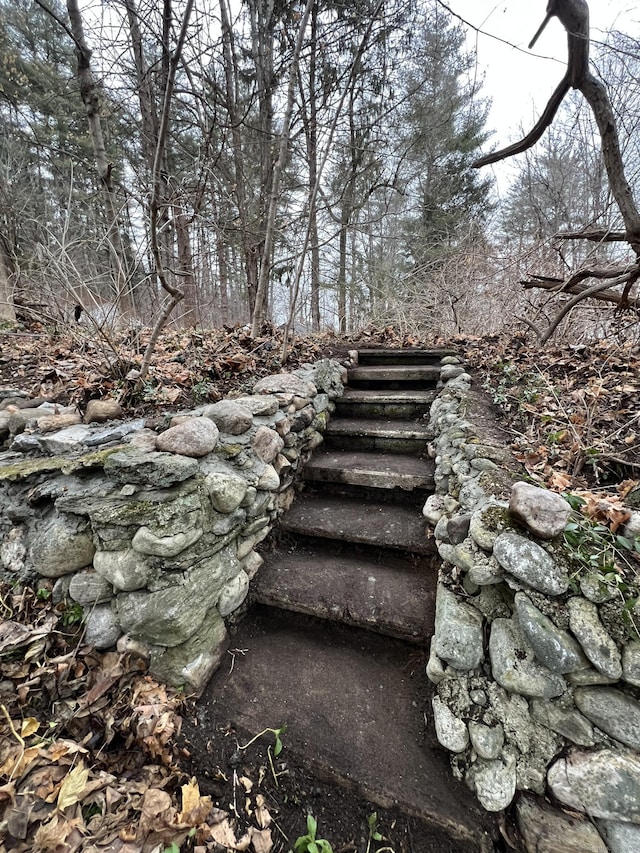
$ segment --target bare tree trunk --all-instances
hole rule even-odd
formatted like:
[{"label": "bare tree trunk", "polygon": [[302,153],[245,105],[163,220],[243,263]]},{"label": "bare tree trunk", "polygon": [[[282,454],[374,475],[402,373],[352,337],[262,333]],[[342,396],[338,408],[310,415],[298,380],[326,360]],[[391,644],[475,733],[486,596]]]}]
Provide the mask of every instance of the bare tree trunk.
[{"label": "bare tree trunk", "polygon": [[294,88],[298,73],[299,59],[308,20],[314,0],[307,1],[300,23],[294,51],[289,69],[289,77],[287,95],[287,101],[281,134],[277,161],[273,171],[264,237],[264,243],[251,332],[254,337],[258,336],[265,318],[271,262],[275,233],[277,208],[281,180],[289,150],[289,140],[294,100]]},{"label": "bare tree trunk", "polygon": [[189,219],[180,207],[174,205],[175,219],[175,226],[178,254],[178,259],[182,288],[184,294],[182,324],[186,327],[192,327],[198,324],[197,295],[193,262],[193,256],[189,226]]},{"label": "bare tree trunk", "polygon": [[[168,130],[177,68],[180,61],[186,37],[194,0],[187,0],[184,11],[177,43],[170,59],[162,112],[153,167],[153,186],[150,207],[150,241],[157,275],[163,289],[169,297],[165,302],[162,312],[155,322],[150,339],[145,350],[137,384],[141,387],[147,375],[159,336],[174,309],[184,297],[184,292],[169,281],[162,260],[158,235],[159,214],[162,191],[162,165],[165,155]],[[165,0],[165,10],[169,1]]]},{"label": "bare tree trunk", "polygon": [[124,0],[127,13],[131,43],[133,53],[137,87],[142,123],[142,146],[144,159],[150,171],[153,167],[153,163],[158,133],[158,120],[156,108],[156,98],[152,78],[146,60],[135,0]]},{"label": "bare tree trunk", "polygon": [[242,246],[247,288],[247,295],[250,317],[253,313],[258,282],[258,267],[259,253],[255,246],[256,237],[249,221],[251,214],[248,206],[242,142],[241,118],[238,114],[238,91],[237,78],[238,74],[228,0],[220,0],[221,28],[224,62],[226,107],[230,123],[234,170],[234,192],[240,221]]},{"label": "bare tree trunk", "polygon": [[338,326],[340,334],[345,334],[347,329],[347,316],[346,297],[347,241],[349,224],[354,210],[357,173],[359,161],[359,153],[356,145],[354,115],[354,97],[352,89],[349,105],[350,145],[350,171],[346,187],[342,198],[341,209],[339,244],[339,269],[337,286],[338,292]]},{"label": "bare tree trunk", "polygon": [[4,238],[0,237],[0,321],[16,322],[15,308],[13,300],[13,289],[9,269],[9,265],[6,258],[6,246]]},{"label": "bare tree trunk", "polygon": [[71,32],[75,43],[78,64],[77,75],[81,96],[86,110],[93,150],[104,199],[107,224],[107,237],[109,245],[115,289],[115,299],[118,310],[129,315],[133,313],[133,302],[129,284],[126,260],[120,229],[120,214],[111,177],[112,164],[108,162],[101,123],[99,93],[94,80],[90,65],[91,51],[86,42],[81,14],[79,9],[78,0],[66,0]]},{"label": "bare tree trunk", "polygon": [[310,295],[312,330],[317,333],[320,329],[320,255],[318,241],[317,208],[315,188],[317,179],[318,167],[317,132],[317,102],[315,94],[317,79],[317,32],[318,4],[314,3],[311,14],[311,44],[309,64],[309,81],[310,107],[308,141],[309,181],[309,209],[311,256],[310,281]]}]

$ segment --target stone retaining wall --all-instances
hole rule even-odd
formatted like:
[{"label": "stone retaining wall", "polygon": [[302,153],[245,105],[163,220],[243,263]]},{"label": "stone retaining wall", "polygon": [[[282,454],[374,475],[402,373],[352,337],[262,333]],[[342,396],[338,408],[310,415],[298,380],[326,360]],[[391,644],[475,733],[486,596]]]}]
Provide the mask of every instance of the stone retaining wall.
[{"label": "stone retaining wall", "polygon": [[6,580],[40,579],[40,586],[51,588],[55,603],[66,601],[83,609],[87,642],[101,649],[131,650],[150,660],[150,672],[164,682],[199,694],[228,648],[226,621],[244,603],[250,580],[263,560],[253,548],[267,536],[276,518],[293,500],[293,481],[299,466],[320,442],[335,398],[342,395],[345,369],[336,362],[325,361],[258,381],[251,396],[225,400],[173,417],[167,430],[157,433],[139,421],[100,425],[79,424],[74,412],[13,408],[10,395],[0,403],[0,431],[8,435],[9,450],[0,454],[0,559]]},{"label": "stone retaining wall", "polygon": [[562,536],[571,508],[562,497],[520,481],[509,472],[515,466],[500,437],[488,438],[470,376],[464,373],[447,381],[430,412],[436,438],[431,448],[436,464],[436,494],[428,499],[423,512],[433,526],[442,563],[437,594],[436,625],[426,674],[437,688],[432,704],[435,728],[440,744],[450,752],[454,775],[467,781],[486,810],[498,812],[513,804],[527,851],[580,851],[584,853],[631,853],[640,849],[640,644],[625,620],[619,592],[588,572],[579,570]]}]

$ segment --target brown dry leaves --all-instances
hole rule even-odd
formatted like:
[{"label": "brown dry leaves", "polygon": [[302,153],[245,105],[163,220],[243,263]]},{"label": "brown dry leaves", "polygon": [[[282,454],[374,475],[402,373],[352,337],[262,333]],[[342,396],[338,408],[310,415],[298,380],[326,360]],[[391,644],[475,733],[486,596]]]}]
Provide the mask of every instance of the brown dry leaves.
[{"label": "brown dry leaves", "polygon": [[[262,376],[280,371],[281,333],[269,326],[261,337],[252,338],[243,326],[216,330],[164,331],[156,348],[150,373],[142,393],[136,387],[135,378],[151,333],[148,329],[125,330],[102,335],[81,327],[68,327],[56,336],[46,334],[42,328],[35,325],[30,336],[15,334],[5,336],[0,347],[0,385],[17,386],[36,396],[67,403],[77,403],[82,411],[89,399],[119,395],[130,414],[166,407],[188,406],[217,401],[233,389],[245,392]],[[287,369],[318,358],[332,336],[317,336],[313,338],[294,338]]]},{"label": "brown dry leaves", "polygon": [[245,813],[256,824],[237,838],[233,819],[201,794],[197,780],[186,780],[178,765],[180,753],[174,739],[181,727],[179,697],[144,674],[138,661],[124,654],[97,652],[63,629],[59,613],[27,587],[18,593],[5,586],[0,588],[0,749],[0,848],[19,853],[160,853],[175,844],[179,847],[189,836],[193,850],[271,852],[271,817],[261,796],[246,799]]},{"label": "brown dry leaves", "polygon": [[631,342],[620,345],[602,341],[592,345],[567,346],[544,349],[528,346],[520,336],[487,339],[459,339],[464,353],[512,434],[515,455],[531,476],[557,491],[585,489],[615,484],[622,480],[637,479],[640,471],[640,412],[638,406],[640,387],[640,348]]}]

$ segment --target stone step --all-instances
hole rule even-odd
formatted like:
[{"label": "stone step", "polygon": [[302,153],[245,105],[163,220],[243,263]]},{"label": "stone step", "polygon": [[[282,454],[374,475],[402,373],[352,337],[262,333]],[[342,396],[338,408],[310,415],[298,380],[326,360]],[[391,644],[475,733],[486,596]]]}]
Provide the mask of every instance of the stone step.
[{"label": "stone step", "polygon": [[440,364],[440,360],[446,356],[454,356],[458,354],[454,349],[440,348],[363,348],[358,350],[358,365],[413,364]]},{"label": "stone step", "polygon": [[346,387],[343,396],[336,401],[336,413],[337,417],[399,419],[411,419],[428,415],[431,404],[436,396],[436,390],[399,389],[395,390],[376,389],[359,389]]},{"label": "stone step", "polygon": [[365,631],[255,607],[234,635],[234,665],[221,667],[210,682],[195,710],[184,722],[183,733],[190,744],[194,773],[204,776],[211,771],[212,756],[228,754],[230,721],[241,743],[265,729],[287,725],[280,759],[293,765],[300,760],[322,778],[358,792],[374,806],[369,811],[393,806],[427,824],[429,829],[415,853],[478,853],[494,849],[490,839],[495,837],[494,820],[481,810],[470,791],[451,777],[448,758],[431,733],[425,733],[425,713],[430,716],[430,695],[424,671],[424,656],[416,654],[415,646]]},{"label": "stone step", "polygon": [[374,366],[368,365],[355,367],[348,369],[348,384],[353,387],[357,385],[361,387],[378,387],[383,386],[390,389],[401,387],[433,387],[440,377],[440,365],[389,365]]},{"label": "stone step", "polygon": [[425,643],[434,632],[435,592],[437,580],[437,564],[430,558],[410,559],[391,553],[381,553],[375,561],[370,553],[359,553],[353,548],[343,548],[336,554],[321,543],[315,546],[297,541],[291,549],[281,548],[263,555],[265,560],[252,587],[253,600],[274,607],[360,627],[415,643]]},{"label": "stone step", "polygon": [[304,467],[303,475],[305,480],[316,482],[331,482],[382,489],[399,487],[405,490],[422,489],[432,489],[434,482],[434,465],[432,461],[408,454],[395,454],[378,452],[326,450],[318,449]]},{"label": "stone step", "polygon": [[353,499],[345,496],[314,494],[303,492],[281,519],[280,529],[295,535],[319,537],[340,541],[365,544],[420,554],[435,554],[435,544],[425,520],[417,508],[371,501],[365,505],[357,498]]},{"label": "stone step", "polygon": [[331,418],[325,434],[325,447],[331,449],[373,451],[383,451],[395,453],[416,454],[424,453],[428,442],[433,437],[433,433],[424,421],[411,421],[382,419],[346,418]]}]

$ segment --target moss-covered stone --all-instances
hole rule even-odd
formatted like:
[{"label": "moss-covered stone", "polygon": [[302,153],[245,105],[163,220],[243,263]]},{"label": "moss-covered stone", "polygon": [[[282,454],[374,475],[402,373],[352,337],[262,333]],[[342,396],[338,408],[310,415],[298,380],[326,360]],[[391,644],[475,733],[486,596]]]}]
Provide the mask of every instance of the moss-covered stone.
[{"label": "moss-covered stone", "polygon": [[0,465],[0,481],[19,481],[38,474],[53,474],[58,473],[68,475],[84,469],[103,468],[107,459],[123,448],[119,446],[70,457],[25,458],[16,460]]}]

